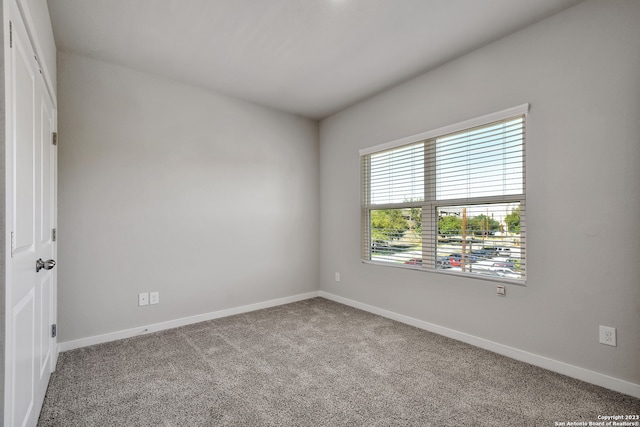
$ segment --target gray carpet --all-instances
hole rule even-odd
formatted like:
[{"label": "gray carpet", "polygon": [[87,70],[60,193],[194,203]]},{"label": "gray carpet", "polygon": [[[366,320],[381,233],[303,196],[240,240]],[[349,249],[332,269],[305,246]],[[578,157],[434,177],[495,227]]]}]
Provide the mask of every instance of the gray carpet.
[{"label": "gray carpet", "polygon": [[596,422],[598,415],[640,414],[640,400],[560,375],[434,334],[320,298],[309,300],[62,353],[52,377],[38,425],[47,426],[554,426],[554,422]]}]

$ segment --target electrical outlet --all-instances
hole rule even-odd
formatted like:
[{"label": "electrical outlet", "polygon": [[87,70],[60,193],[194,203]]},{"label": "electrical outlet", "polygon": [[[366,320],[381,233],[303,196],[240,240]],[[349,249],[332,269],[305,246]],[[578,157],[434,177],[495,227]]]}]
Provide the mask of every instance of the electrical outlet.
[{"label": "electrical outlet", "polygon": [[496,291],[498,296],[506,296],[506,290],[504,285],[497,285],[497,289]]},{"label": "electrical outlet", "polygon": [[150,295],[150,303],[151,305],[158,304],[159,302],[159,292],[151,292]]},{"label": "electrical outlet", "polygon": [[338,282],[340,281],[340,274],[339,272],[335,272],[335,281]]},{"label": "electrical outlet", "polygon": [[138,305],[140,306],[144,306],[149,304],[149,293],[139,293],[138,298]]},{"label": "electrical outlet", "polygon": [[617,346],[616,333],[616,328],[599,325],[599,343],[612,346]]}]

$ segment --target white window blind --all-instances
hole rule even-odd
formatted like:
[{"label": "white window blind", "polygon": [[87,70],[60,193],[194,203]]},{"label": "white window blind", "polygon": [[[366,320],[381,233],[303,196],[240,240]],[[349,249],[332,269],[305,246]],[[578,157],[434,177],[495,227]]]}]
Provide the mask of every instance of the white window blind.
[{"label": "white window blind", "polygon": [[361,156],[362,172],[362,252],[364,260],[398,266],[462,274],[472,274],[497,279],[522,281],[526,277],[525,240],[525,121],[528,105],[484,117],[491,122],[475,119],[466,123],[475,125],[467,128],[455,125],[443,129],[456,131],[440,134],[432,132],[426,133],[430,138],[417,141],[404,138],[403,144],[385,143],[379,151],[369,149]]},{"label": "white window blind", "polygon": [[384,152],[371,155],[370,192],[371,196],[370,201],[372,205],[401,204],[416,200],[423,200],[424,196],[424,145],[420,143],[407,146]]},{"label": "white window blind", "polygon": [[436,168],[430,172],[436,175],[430,177],[436,188],[436,196],[437,200],[458,199],[467,199],[481,197],[514,195],[523,193],[523,166],[523,145],[524,121],[523,116],[435,139],[435,144],[430,144],[431,149],[428,155],[436,160]]}]

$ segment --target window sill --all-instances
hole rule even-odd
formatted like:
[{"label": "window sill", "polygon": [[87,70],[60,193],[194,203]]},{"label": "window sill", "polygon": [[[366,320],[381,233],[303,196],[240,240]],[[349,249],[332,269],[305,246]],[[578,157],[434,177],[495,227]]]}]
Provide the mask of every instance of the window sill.
[{"label": "window sill", "polygon": [[417,266],[398,264],[367,260],[361,260],[362,263],[367,264],[409,270],[431,273],[442,275],[462,277],[468,279],[475,279],[497,283],[521,286],[526,286],[526,278],[522,280],[518,280],[477,274],[471,274],[453,271],[449,271],[446,269],[429,269]]}]

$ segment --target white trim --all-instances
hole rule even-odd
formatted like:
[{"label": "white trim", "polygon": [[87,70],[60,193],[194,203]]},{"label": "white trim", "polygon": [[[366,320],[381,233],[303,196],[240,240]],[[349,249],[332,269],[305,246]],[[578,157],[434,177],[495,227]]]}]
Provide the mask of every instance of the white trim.
[{"label": "white trim", "polygon": [[323,291],[316,291],[218,311],[174,320],[72,341],[58,343],[59,352],[63,352],[93,345],[132,337],[210,320],[314,298],[320,297],[365,311],[460,341],[527,363],[577,379],[635,397],[640,399],[640,385],[592,371],[512,347],[481,338],[462,332],[410,317],[353,300]]},{"label": "white trim", "polygon": [[319,291],[319,296],[349,306],[425,330],[460,341],[527,363],[580,380],[603,387],[638,398],[640,398],[640,385],[585,369],[546,357],[478,337],[462,332],[410,317],[353,300],[323,291]]},{"label": "white trim", "polygon": [[526,115],[529,110],[530,104],[526,103],[521,105],[507,109],[485,115],[457,123],[403,138],[374,146],[361,149],[359,151],[360,156],[379,152],[433,138],[464,130],[521,115]]},{"label": "white trim", "polygon": [[479,274],[466,273],[454,271],[449,271],[449,269],[444,269],[430,268],[382,261],[361,259],[362,264],[374,265],[384,267],[400,268],[400,269],[417,271],[429,273],[433,273],[442,275],[455,276],[476,279],[493,282],[521,286],[526,286],[526,277],[520,280],[505,278],[497,276],[491,276]]},{"label": "white trim", "polygon": [[319,291],[315,291],[306,293],[237,307],[168,321],[95,336],[69,341],[59,343],[58,348],[59,352],[63,352],[102,343],[128,338],[197,323],[210,320],[253,311],[277,306],[314,298],[319,296]]}]

